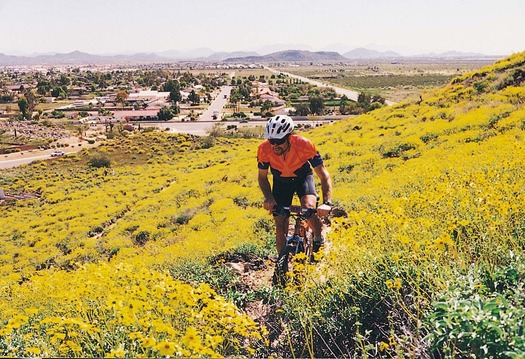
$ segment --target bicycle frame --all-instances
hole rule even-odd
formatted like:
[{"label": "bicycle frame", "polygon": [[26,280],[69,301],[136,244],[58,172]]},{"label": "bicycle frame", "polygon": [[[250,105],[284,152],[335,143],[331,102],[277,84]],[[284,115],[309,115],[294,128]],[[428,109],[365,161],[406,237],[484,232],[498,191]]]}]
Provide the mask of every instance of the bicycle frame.
[{"label": "bicycle frame", "polygon": [[292,235],[286,237],[286,246],[296,246],[295,254],[300,253],[300,245],[302,244],[304,249],[312,244],[305,241],[307,232],[309,227],[307,220],[317,211],[312,208],[304,208],[300,206],[290,206],[288,207],[278,206],[273,213],[275,216],[291,217],[295,219],[294,231]]},{"label": "bicycle frame", "polygon": [[274,283],[284,284],[285,280],[285,274],[290,270],[289,266],[292,257],[297,254],[303,252],[305,253],[310,261],[313,261],[313,239],[308,237],[307,234],[309,227],[307,221],[312,215],[316,213],[316,209],[308,208],[303,208],[299,206],[284,207],[280,206],[273,212],[274,215],[279,216],[291,217],[295,219],[294,231],[292,235],[287,236],[285,245],[278,258],[276,265],[276,273],[274,277]]}]

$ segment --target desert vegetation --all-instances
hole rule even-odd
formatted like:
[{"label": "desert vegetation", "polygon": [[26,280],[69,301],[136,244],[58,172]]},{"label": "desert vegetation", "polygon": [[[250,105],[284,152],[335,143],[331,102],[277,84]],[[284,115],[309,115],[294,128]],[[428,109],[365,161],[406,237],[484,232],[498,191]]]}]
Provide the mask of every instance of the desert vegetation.
[{"label": "desert vegetation", "polygon": [[284,71],[314,79],[318,79],[326,83],[364,93],[370,96],[379,96],[397,102],[417,99],[423,91],[442,86],[448,83],[453,78],[491,63],[487,60],[435,60],[421,58],[423,59],[405,59],[397,61],[379,60],[356,61],[352,64],[340,66],[283,67]]},{"label": "desert vegetation", "polygon": [[[42,161],[3,171],[0,186],[8,193],[38,193],[31,199],[2,201],[0,215],[2,246],[0,254],[0,351],[3,356],[134,357],[160,356],[201,357],[247,356],[262,357],[520,357],[524,356],[525,200],[525,149],[523,143],[525,127],[525,52],[453,78],[444,86],[424,91],[419,98],[304,132],[318,147],[333,178],[335,206],[344,210],[345,216],[331,218],[329,235],[330,248],[315,265],[304,265],[287,288],[273,288],[270,281],[259,283],[245,281],[257,271],[271,270],[273,228],[270,216],[261,207],[262,199],[257,186],[255,158],[259,138],[223,137],[218,133],[205,137],[149,131],[104,141],[101,146],[48,162]],[[239,260],[252,265],[248,272],[238,276],[227,264]]]}]

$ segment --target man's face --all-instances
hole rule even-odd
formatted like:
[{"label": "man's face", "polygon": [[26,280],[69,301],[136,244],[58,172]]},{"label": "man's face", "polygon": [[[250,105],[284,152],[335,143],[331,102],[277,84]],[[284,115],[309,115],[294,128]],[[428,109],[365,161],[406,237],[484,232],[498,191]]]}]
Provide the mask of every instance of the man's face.
[{"label": "man's face", "polygon": [[279,156],[285,153],[288,149],[289,144],[288,143],[287,138],[285,138],[281,140],[270,140],[270,143],[275,154]]}]

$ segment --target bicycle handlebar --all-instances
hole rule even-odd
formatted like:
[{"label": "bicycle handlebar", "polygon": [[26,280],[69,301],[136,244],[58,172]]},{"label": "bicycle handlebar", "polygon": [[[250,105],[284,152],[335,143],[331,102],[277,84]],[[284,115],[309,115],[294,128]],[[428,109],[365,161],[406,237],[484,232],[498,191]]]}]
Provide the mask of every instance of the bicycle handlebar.
[{"label": "bicycle handlebar", "polygon": [[291,215],[292,214],[304,217],[306,219],[310,218],[313,214],[317,213],[317,210],[314,208],[304,208],[300,206],[293,205],[289,206],[286,206],[276,205],[272,213],[275,216],[282,216],[287,217]]}]

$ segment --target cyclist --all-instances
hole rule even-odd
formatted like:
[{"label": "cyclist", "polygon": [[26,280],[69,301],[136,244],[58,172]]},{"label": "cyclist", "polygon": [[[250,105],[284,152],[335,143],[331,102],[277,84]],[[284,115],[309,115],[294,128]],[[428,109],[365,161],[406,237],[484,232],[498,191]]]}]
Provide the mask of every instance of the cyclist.
[{"label": "cyclist", "polygon": [[[323,204],[317,208],[317,212],[308,221],[314,232],[314,251],[317,252],[324,243],[324,239],[322,235],[322,223],[319,217],[327,216],[331,209],[331,200],[332,184],[330,176],[323,163],[323,159],[312,142],[303,137],[293,134],[294,122],[289,116],[278,115],[271,118],[267,122],[264,135],[267,139],[259,145],[257,157],[258,163],[258,180],[259,186],[264,196],[264,208],[271,212],[276,205],[287,206],[291,205],[294,194],[298,195],[302,208],[315,208],[318,200],[314,182],[313,171],[320,178]],[[276,245],[278,254],[285,245],[289,222],[289,217],[274,216],[276,227]],[[273,185],[271,186],[268,177],[268,169],[270,169],[273,176]]]}]

